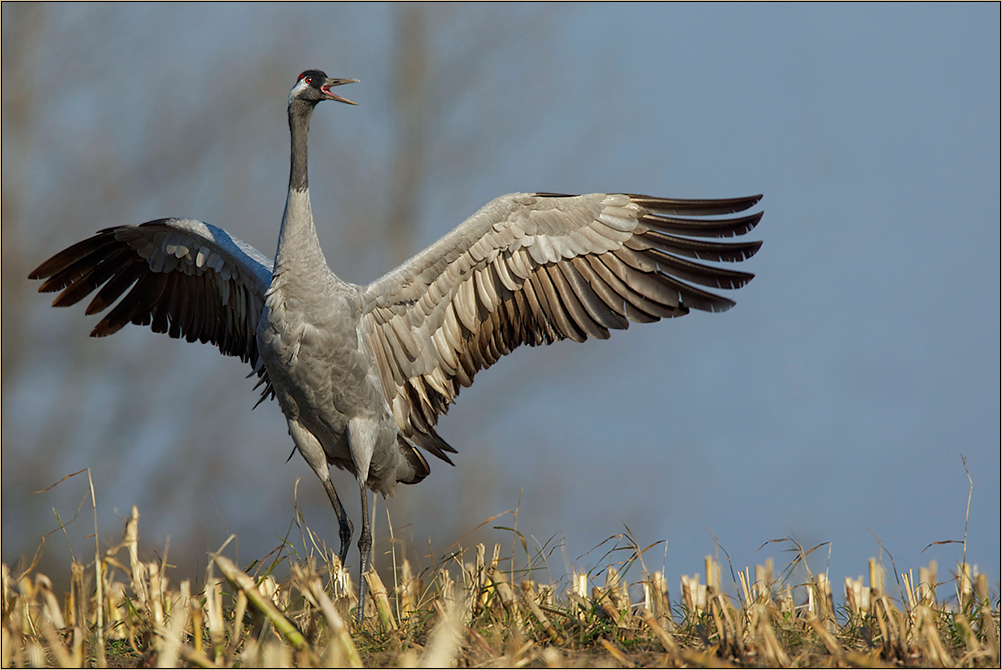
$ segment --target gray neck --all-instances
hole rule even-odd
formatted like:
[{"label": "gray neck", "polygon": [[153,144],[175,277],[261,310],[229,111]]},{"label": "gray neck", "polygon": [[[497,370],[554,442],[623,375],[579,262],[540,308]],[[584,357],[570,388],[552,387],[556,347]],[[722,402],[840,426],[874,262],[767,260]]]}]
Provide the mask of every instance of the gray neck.
[{"label": "gray neck", "polygon": [[310,120],[314,105],[294,98],[290,103],[288,109],[288,116],[291,138],[291,164],[289,190],[308,190],[307,142]]},{"label": "gray neck", "polygon": [[291,138],[291,163],[288,196],[276,252],[275,275],[292,272],[305,278],[311,276],[317,278],[329,271],[317,238],[313,220],[308,187],[307,137],[313,105],[306,102],[294,99],[289,104],[288,113]]}]

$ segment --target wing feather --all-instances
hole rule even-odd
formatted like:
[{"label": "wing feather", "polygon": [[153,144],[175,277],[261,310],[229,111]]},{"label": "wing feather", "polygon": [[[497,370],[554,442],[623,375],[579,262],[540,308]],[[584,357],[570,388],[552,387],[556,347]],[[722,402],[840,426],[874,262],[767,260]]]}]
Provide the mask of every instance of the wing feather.
[{"label": "wing feather", "polygon": [[[98,292],[89,304],[85,311],[86,316],[102,312],[115,302],[143,274],[144,270],[141,262],[130,258],[122,263],[121,267]],[[68,306],[73,304],[61,295],[53,301],[53,306]],[[109,333],[98,334],[96,330],[91,332],[91,336],[97,337]],[[45,290],[44,284],[39,290]]]},{"label": "wing feather", "polygon": [[262,398],[274,394],[257,350],[256,331],[272,273],[272,261],[247,244],[216,227],[189,219],[161,219],[135,226],[120,226],[106,229],[56,254],[38,266],[28,277],[45,280],[39,292],[60,292],[53,302],[54,307],[74,305],[96,291],[85,311],[88,316],[109,310],[90,333],[97,338],[112,334],[128,324],[149,325],[154,332],[166,333],[171,337],[213,343],[225,354],[235,356],[250,364],[265,386]]},{"label": "wing feather", "polygon": [[704,262],[740,262],[756,254],[762,242],[721,242],[710,239],[742,236],[754,228],[763,213],[730,217],[755,205],[761,196],[716,200],[678,200],[631,194],[595,194],[580,196],[536,193],[507,195],[491,202],[450,233],[400,267],[365,288],[364,333],[375,358],[398,426],[409,440],[446,460],[453,450],[434,432],[438,417],[482,368],[487,368],[521,344],[536,345],[566,339],[608,338],[610,329],[626,329],[631,321],[644,323],[684,315],[691,309],[722,312],[735,302],[693,285],[735,290],[752,280],[752,274],[710,265]]},{"label": "wing feather", "polygon": [[642,323],[648,323],[656,321],[660,318],[668,318],[674,315],[670,310],[660,310],[646,298],[622,281],[608,265],[615,259],[609,254],[599,257],[590,256],[585,258],[596,272],[612,289],[616,294],[622,297],[625,314],[630,320]]},{"label": "wing feather", "polygon": [[628,327],[628,321],[625,317],[625,313],[623,305],[624,299],[622,295],[616,293],[605,280],[598,276],[592,268],[587,259],[583,258],[576,258],[572,260],[573,265],[578,272],[581,278],[607,309],[603,310],[596,304],[595,311],[604,315],[606,328],[624,329]]},{"label": "wing feather", "polygon": [[615,315],[597,294],[588,281],[581,275],[577,265],[572,261],[580,259],[576,258],[569,263],[562,263],[557,266],[569,286],[569,290],[575,295],[589,316],[603,331],[595,336],[606,340],[609,336],[607,329],[624,329],[627,324],[615,318]]}]

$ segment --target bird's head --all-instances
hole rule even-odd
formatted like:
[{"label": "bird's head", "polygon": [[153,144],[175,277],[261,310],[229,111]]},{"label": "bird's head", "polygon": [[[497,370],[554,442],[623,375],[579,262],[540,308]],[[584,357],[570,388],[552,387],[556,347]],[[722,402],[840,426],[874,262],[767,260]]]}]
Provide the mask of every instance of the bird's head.
[{"label": "bird's head", "polygon": [[357,106],[357,103],[337,95],[331,91],[333,87],[360,81],[356,79],[341,79],[329,78],[323,71],[312,69],[300,74],[295,85],[290,93],[289,101],[290,105],[297,99],[313,105],[323,100],[332,100]]}]

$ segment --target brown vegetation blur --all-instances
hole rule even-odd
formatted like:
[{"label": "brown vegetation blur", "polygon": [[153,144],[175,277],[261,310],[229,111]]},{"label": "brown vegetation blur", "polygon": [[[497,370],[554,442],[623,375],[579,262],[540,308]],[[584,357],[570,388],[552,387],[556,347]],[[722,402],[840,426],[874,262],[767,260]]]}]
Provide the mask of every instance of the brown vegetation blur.
[{"label": "brown vegetation blur", "polygon": [[[701,573],[672,580],[649,564],[661,543],[642,548],[628,535],[611,538],[595,549],[595,568],[554,581],[548,563],[555,546],[530,543],[513,530],[512,554],[498,545],[455,546],[425,569],[417,571],[405,556],[406,541],[375,548],[393,556],[389,567],[365,574],[369,589],[364,622],[356,621],[357,589],[337,558],[301,520],[286,542],[269,555],[243,568],[231,559],[230,539],[211,557],[202,582],[176,578],[166,560],[141,561],[139,512],[134,508],[125,523],[123,541],[71,565],[71,587],[61,598],[48,577],[33,571],[13,573],[3,564],[3,667],[543,667],[999,667],[999,600],[989,592],[987,577],[961,562],[952,575],[940,577],[935,561],[916,573],[887,574],[883,563],[871,558],[867,578],[836,580],[826,572],[791,581],[792,570],[812,552],[792,543],[793,559],[781,575],[774,575],[773,561],[734,573],[708,555]],[[845,595],[843,607],[832,597]]]}]

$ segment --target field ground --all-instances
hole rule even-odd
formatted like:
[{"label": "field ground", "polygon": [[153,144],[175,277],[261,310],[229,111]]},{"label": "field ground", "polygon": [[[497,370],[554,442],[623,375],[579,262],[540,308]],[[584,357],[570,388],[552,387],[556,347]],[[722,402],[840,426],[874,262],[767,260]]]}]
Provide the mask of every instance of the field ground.
[{"label": "field ground", "polygon": [[796,548],[794,561],[776,576],[772,563],[730,574],[731,594],[722,589],[721,565],[707,556],[703,575],[681,576],[679,601],[669,601],[666,575],[646,569],[643,549],[625,535],[609,539],[602,565],[587,574],[571,574],[555,585],[534,582],[552,547],[532,547],[515,531],[511,531],[523,554],[502,556],[501,546],[460,549],[417,575],[407,560],[395,561],[390,570],[366,575],[369,591],[364,622],[358,624],[356,587],[335,556],[318,545],[309,527],[299,526],[306,551],[289,545],[242,569],[225,556],[226,545],[211,557],[200,593],[186,580],[174,585],[168,564],[140,561],[138,511],[133,509],[121,544],[96,554],[91,564],[71,563],[71,590],[59,597],[48,578],[28,566],[15,572],[3,565],[2,667],[287,667],[291,666],[514,667],[729,667],[884,666],[999,667],[1000,604],[997,584],[991,594],[987,578],[962,563],[947,578],[940,575],[935,564],[894,576],[891,589],[881,562],[870,560],[867,579],[835,580],[805,569],[809,549]]}]

